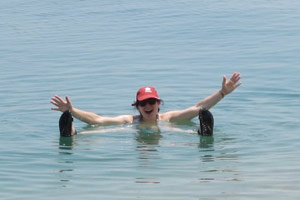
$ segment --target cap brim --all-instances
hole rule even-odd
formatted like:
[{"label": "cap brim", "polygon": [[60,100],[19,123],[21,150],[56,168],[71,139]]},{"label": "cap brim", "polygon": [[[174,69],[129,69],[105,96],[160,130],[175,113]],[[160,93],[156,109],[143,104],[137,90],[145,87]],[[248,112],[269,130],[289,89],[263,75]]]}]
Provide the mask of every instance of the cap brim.
[{"label": "cap brim", "polygon": [[151,94],[150,95],[148,94],[149,95],[144,95],[139,97],[139,98],[136,100],[141,101],[152,98],[159,100],[161,99],[159,98],[158,97]]}]

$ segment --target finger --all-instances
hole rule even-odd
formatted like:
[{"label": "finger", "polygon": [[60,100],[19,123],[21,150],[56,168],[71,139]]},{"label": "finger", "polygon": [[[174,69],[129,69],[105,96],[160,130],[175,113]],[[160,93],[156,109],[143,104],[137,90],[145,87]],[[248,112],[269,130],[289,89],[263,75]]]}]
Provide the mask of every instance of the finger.
[{"label": "finger", "polygon": [[235,78],[240,77],[240,73],[238,72],[235,73]]},{"label": "finger", "polygon": [[240,84],[235,85],[235,88],[238,88],[241,84],[242,86],[242,82],[238,83]]},{"label": "finger", "polygon": [[61,102],[59,98],[60,97],[56,95],[50,99],[52,99],[52,100],[57,102]]},{"label": "finger", "polygon": [[51,101],[58,101],[56,97],[54,96],[55,97],[51,97]]},{"label": "finger", "polygon": [[238,73],[237,72],[236,79],[240,79],[241,77],[241,75],[242,74]]},{"label": "finger", "polygon": [[60,96],[56,95],[55,94],[56,100],[57,98],[60,102],[65,103],[65,102]]},{"label": "finger", "polygon": [[69,98],[67,97],[69,96],[66,96],[66,100],[69,105],[73,105],[72,104]]},{"label": "finger", "polygon": [[241,78],[240,77],[239,73],[235,74],[232,78],[232,80],[235,82],[239,82],[237,81]]},{"label": "finger", "polygon": [[50,103],[54,105],[59,107],[59,104],[58,103],[54,101],[50,101]]},{"label": "finger", "polygon": [[59,100],[55,97],[51,97],[51,100],[55,100],[57,101]]},{"label": "finger", "polygon": [[53,102],[57,103],[54,105],[58,104],[62,104],[62,102],[54,98],[50,101],[52,103]]},{"label": "finger", "polygon": [[51,108],[51,110],[60,111],[58,108]]},{"label": "finger", "polygon": [[223,77],[222,86],[225,86],[226,82],[226,76],[224,74]]},{"label": "finger", "polygon": [[234,81],[235,77],[235,74],[236,73],[232,74],[229,80],[232,81]]},{"label": "finger", "polygon": [[234,74],[233,72],[232,78],[236,79],[239,75],[238,71],[237,73],[236,71]]},{"label": "finger", "polygon": [[240,79],[240,77],[237,77],[235,80],[236,84]]}]

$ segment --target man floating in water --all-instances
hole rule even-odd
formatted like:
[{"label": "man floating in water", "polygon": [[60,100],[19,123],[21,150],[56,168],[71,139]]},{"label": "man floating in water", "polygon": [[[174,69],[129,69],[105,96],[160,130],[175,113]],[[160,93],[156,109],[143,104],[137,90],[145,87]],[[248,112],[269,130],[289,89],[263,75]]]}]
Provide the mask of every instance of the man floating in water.
[{"label": "man floating in water", "polygon": [[65,100],[56,95],[52,97],[50,102],[55,106],[52,110],[60,111],[63,112],[59,120],[60,134],[66,137],[71,136],[76,134],[76,131],[73,125],[73,117],[86,123],[93,125],[106,125],[119,124],[132,123],[137,121],[141,123],[155,124],[159,121],[175,122],[178,121],[188,121],[198,116],[200,121],[200,126],[198,132],[201,135],[212,135],[214,122],[213,116],[209,110],[227,95],[234,91],[238,87],[242,84],[240,81],[241,77],[240,73],[236,72],[231,75],[230,80],[226,80],[225,74],[223,77],[222,88],[211,95],[203,99],[195,105],[182,110],[176,110],[163,113],[159,113],[160,107],[162,102],[155,88],[151,86],[143,87],[138,90],[136,96],[136,101],[131,105],[136,107],[139,112],[139,115],[122,115],[111,117],[101,116],[91,112],[84,111],[74,107],[67,96]]}]

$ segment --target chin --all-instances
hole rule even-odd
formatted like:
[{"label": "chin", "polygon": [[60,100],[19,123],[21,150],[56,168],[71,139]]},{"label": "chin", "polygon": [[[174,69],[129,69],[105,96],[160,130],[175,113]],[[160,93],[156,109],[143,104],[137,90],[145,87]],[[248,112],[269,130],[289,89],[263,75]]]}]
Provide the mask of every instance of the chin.
[{"label": "chin", "polygon": [[155,120],[158,118],[156,117],[157,115],[153,113],[149,114],[145,114],[143,117],[145,118],[143,119],[151,120]]}]

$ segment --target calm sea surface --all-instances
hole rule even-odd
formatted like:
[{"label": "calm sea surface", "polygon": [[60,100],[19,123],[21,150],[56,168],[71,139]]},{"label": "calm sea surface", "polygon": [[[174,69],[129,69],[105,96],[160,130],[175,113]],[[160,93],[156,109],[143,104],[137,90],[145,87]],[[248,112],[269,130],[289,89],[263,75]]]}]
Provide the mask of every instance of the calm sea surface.
[{"label": "calm sea surface", "polygon": [[[299,199],[300,195],[300,49],[300,0],[251,0],[247,1],[229,0],[217,0],[131,1],[63,0],[39,1],[1,0],[0,6],[0,200],[38,199],[65,199],[80,200],[109,199],[148,200],[201,199],[209,200],[222,199],[277,199]],[[199,137],[196,133],[199,123],[198,118],[189,123],[177,124],[159,123],[159,131],[144,131],[134,124],[108,127],[92,127],[74,119],[75,125],[80,134],[72,138],[60,138],[58,128],[59,112],[50,110],[50,97],[56,94],[70,97],[75,107],[102,115],[138,114],[131,106],[138,88],[147,85],[155,86],[164,102],[161,112],[187,108],[220,88],[223,74],[228,76],[235,71],[241,72],[243,85],[210,110],[216,119],[214,137]]]}]

